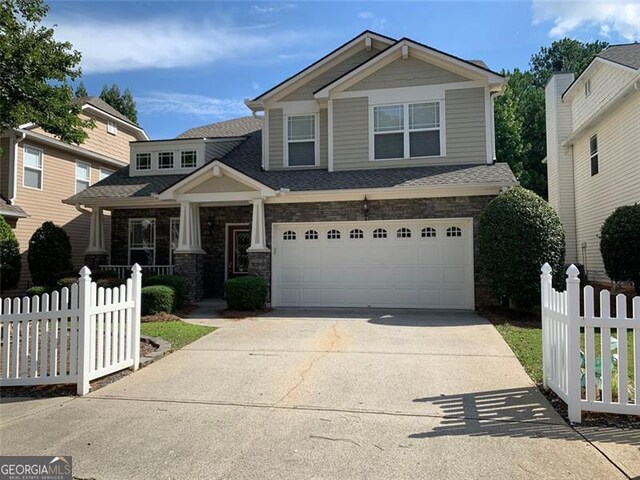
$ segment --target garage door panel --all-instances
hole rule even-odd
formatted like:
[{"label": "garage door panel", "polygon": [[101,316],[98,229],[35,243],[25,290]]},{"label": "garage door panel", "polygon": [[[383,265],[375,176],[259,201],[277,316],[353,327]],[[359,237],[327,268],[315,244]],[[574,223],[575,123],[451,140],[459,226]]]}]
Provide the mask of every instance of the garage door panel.
[{"label": "garage door panel", "polygon": [[300,269],[295,267],[291,268],[282,268],[280,271],[280,279],[283,284],[291,283],[296,284],[301,281],[300,274]]},{"label": "garage door panel", "polygon": [[468,275],[468,268],[464,266],[460,267],[445,267],[443,271],[444,275],[444,283],[449,286],[464,285],[465,279]]},{"label": "garage door panel", "polygon": [[419,246],[417,250],[417,260],[419,265],[441,265],[443,261],[442,259],[443,255],[441,245],[429,243],[430,244],[424,244]]}]

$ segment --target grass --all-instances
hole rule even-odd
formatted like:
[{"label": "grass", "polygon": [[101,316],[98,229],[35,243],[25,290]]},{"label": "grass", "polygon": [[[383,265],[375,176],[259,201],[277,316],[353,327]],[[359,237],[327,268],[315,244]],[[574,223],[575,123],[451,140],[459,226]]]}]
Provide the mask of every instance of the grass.
[{"label": "grass", "polygon": [[141,324],[141,334],[147,336],[158,337],[172,344],[172,350],[177,350],[183,347],[209,333],[213,332],[217,328],[191,324],[180,321],[170,321],[168,322],[154,322]]}]

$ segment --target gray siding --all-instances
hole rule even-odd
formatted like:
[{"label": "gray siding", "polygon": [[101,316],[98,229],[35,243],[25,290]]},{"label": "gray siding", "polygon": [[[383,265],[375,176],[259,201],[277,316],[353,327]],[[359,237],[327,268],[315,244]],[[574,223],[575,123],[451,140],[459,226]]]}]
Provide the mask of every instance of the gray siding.
[{"label": "gray siding", "polygon": [[327,168],[328,164],[328,112],[326,108],[322,108],[319,113],[319,123],[320,145],[320,166],[326,168]]},{"label": "gray siding", "polygon": [[269,128],[268,163],[269,169],[277,169],[283,167],[283,109],[269,109]]},{"label": "gray siding", "polygon": [[447,158],[455,163],[485,163],[487,156],[486,151],[485,92],[483,88],[473,88],[470,89],[447,90],[445,94],[446,142]]},{"label": "gray siding", "polygon": [[392,62],[346,90],[351,91],[406,87],[458,82],[469,81],[469,79],[436,66],[414,58],[399,59]]},{"label": "gray siding", "polygon": [[221,158],[238,145],[240,142],[209,142],[205,144],[205,163],[213,159],[217,159]]},{"label": "gray siding", "polygon": [[363,96],[358,98],[341,99],[333,101],[334,170],[343,170],[359,168],[371,168],[376,166],[369,162],[368,126],[368,98]]}]

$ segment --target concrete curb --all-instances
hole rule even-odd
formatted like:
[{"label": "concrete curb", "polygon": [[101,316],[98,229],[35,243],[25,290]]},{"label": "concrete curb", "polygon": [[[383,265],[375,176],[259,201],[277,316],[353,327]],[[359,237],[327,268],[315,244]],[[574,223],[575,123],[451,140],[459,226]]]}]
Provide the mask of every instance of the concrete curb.
[{"label": "concrete curb", "polygon": [[171,352],[171,344],[163,339],[158,337],[154,337],[144,336],[141,335],[140,339],[144,342],[149,343],[156,346],[156,350],[150,354],[140,357],[140,366],[145,366],[161,358],[168,353]]}]

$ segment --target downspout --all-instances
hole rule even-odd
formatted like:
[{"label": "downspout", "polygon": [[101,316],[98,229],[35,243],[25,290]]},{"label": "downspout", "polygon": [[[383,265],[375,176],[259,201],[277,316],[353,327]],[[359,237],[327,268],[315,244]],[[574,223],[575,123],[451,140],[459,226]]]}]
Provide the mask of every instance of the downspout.
[{"label": "downspout", "polygon": [[12,158],[11,157],[9,165],[11,176],[13,181],[11,187],[11,191],[9,197],[11,204],[15,204],[17,197],[17,177],[18,147],[21,142],[25,140],[26,136],[26,132],[20,130],[20,134],[15,136],[12,140],[13,140]]},{"label": "downspout", "polygon": [[80,212],[80,213],[87,214],[91,215],[92,213],[93,212],[81,207],[79,203],[77,203],[73,206],[75,206],[76,210]]}]

